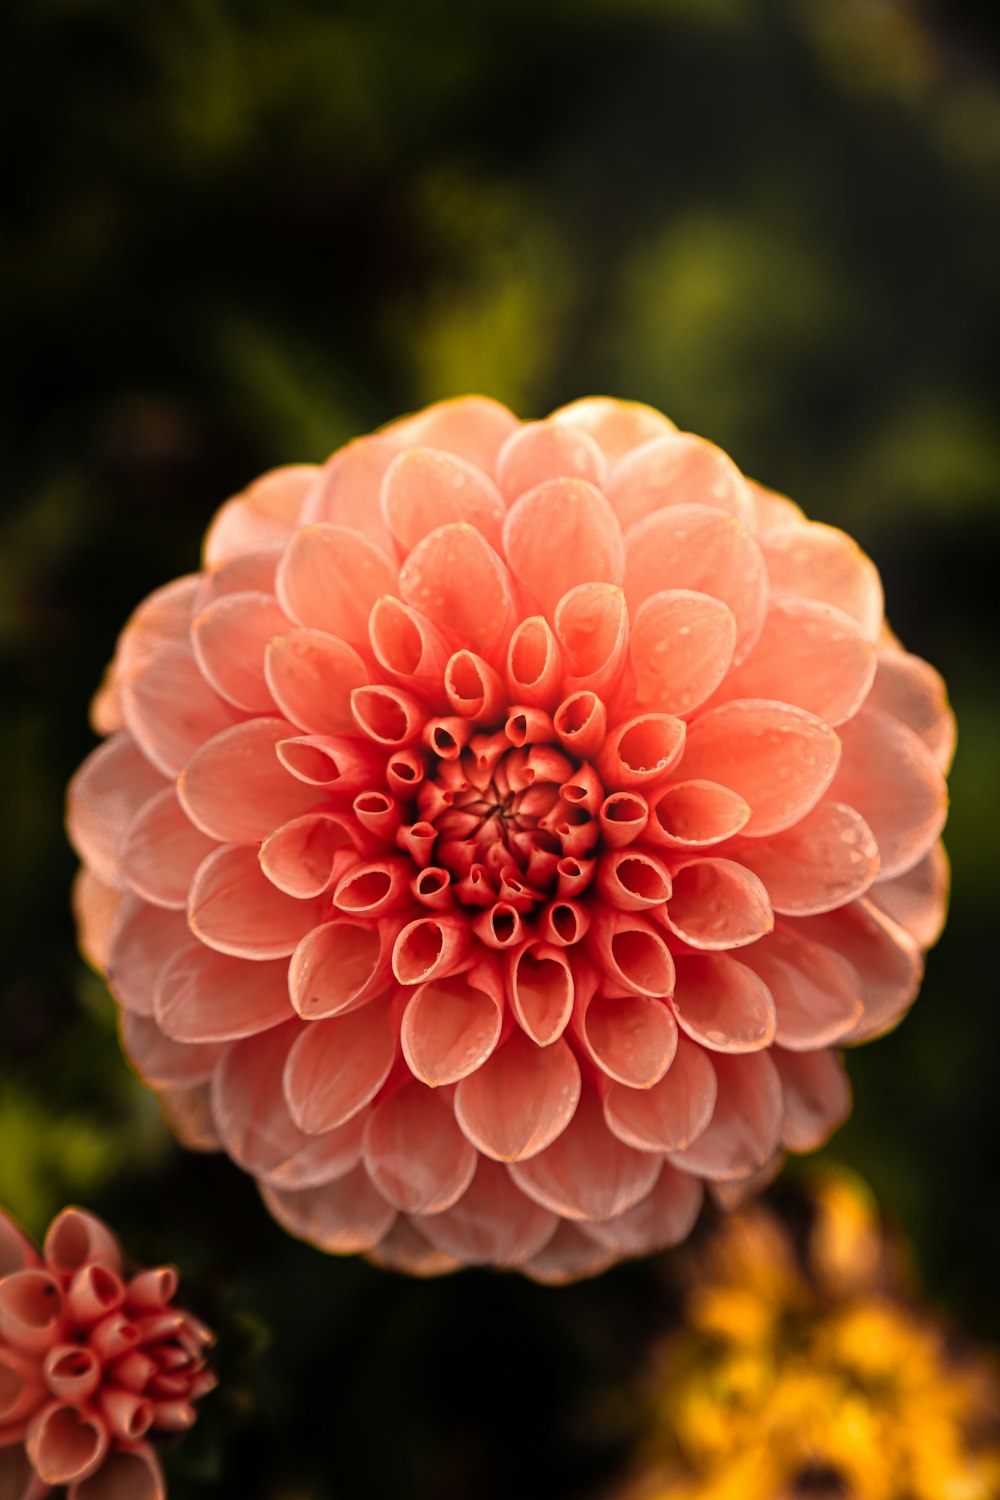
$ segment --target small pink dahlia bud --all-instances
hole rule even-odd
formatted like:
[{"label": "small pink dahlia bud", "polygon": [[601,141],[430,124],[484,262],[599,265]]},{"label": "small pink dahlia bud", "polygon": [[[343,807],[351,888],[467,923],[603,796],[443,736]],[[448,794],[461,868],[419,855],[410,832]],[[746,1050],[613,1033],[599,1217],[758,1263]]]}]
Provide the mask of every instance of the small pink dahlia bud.
[{"label": "small pink dahlia bud", "polygon": [[194,1402],[216,1384],[204,1357],[213,1336],[195,1317],[171,1306],[178,1278],[171,1266],[125,1275],[120,1247],[110,1230],[96,1216],[68,1207],[50,1225],[41,1256],[8,1216],[0,1210],[0,1493],[8,1500],[39,1500],[54,1487],[67,1487],[69,1500],[163,1500],[165,1489],[159,1461],[148,1437],[155,1431],[183,1431],[195,1421]]},{"label": "small pink dahlia bud", "polygon": [[849,538],[746,480],[725,453],[642,405],[588,399],[528,424],[493,402],[472,397],[433,407],[340,450],[324,466],[277,469],[221,508],[206,536],[204,569],[153,594],[128,622],[94,712],[104,741],[70,788],[69,829],[84,862],[76,894],[82,944],[120,1000],[125,1050],[189,1145],[222,1148],[257,1179],[269,1209],[290,1231],[334,1252],[362,1251],[391,1266],[425,1274],[473,1263],[518,1267],[541,1280],[567,1280],[683,1239],[697,1215],[705,1181],[727,1202],[773,1173],[784,1149],[812,1150],[849,1112],[849,1090],[836,1048],[889,1030],[916,996],[924,950],[941,928],[948,874],[940,843],[954,726],[939,677],[887,631],[877,569]]}]

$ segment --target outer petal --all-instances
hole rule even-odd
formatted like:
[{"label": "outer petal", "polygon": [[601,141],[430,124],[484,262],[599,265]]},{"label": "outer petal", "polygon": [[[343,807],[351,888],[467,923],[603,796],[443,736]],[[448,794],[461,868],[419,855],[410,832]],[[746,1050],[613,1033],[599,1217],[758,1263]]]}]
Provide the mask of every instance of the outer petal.
[{"label": "outer petal", "polygon": [[924,970],[919,950],[907,933],[864,898],[836,912],[788,923],[802,934],[821,943],[848,961],[862,977],[864,1013],[853,1029],[841,1039],[845,1042],[866,1041],[889,1030],[897,1024],[916,996]]},{"label": "outer petal", "polygon": [[292,1235],[331,1253],[350,1254],[372,1250],[389,1231],[396,1217],[396,1210],[376,1189],[363,1166],[359,1165],[339,1179],[303,1190],[287,1191],[265,1183],[260,1186],[261,1195],[270,1213]]},{"label": "outer petal", "polygon": [[830,1045],[846,1037],[861,1019],[865,987],[857,971],[845,958],[805,936],[795,924],[783,922],[774,933],[741,953],[741,960],[761,977],[773,997],[777,1016],[776,1039],[783,1048],[808,1052],[818,1047]]},{"label": "outer petal", "polygon": [[579,585],[598,581],[620,586],[623,577],[624,555],[621,529],[604,495],[594,486],[580,479],[561,478],[547,481],[520,497],[508,513],[504,527],[504,547],[510,568],[541,605],[547,617],[553,620],[557,603],[565,593]]},{"label": "outer petal", "polygon": [[608,1130],[597,1094],[591,1089],[583,1091],[573,1119],[556,1141],[532,1158],[512,1163],[508,1168],[516,1184],[535,1201],[568,1219],[609,1219],[627,1210],[648,1194],[661,1168],[657,1155],[633,1151]]},{"label": "outer petal", "polygon": [[568,1126],[576,1109],[581,1089],[580,1071],[574,1055],[562,1039],[542,1049],[516,1028],[482,1067],[459,1083],[455,1096],[455,1116],[464,1134],[481,1152],[500,1161],[518,1161],[534,1155],[552,1143]]},{"label": "outer petal", "polygon": [[506,439],[518,428],[518,420],[506,407],[487,397],[472,395],[438,402],[413,415],[394,422],[381,431],[396,444],[439,448],[455,454],[480,468],[485,473],[492,475],[498,453]]},{"label": "outer petal", "polygon": [[382,517],[379,502],[381,484],[386,470],[398,451],[398,445],[383,435],[373,434],[354,440],[333,454],[322,467],[307,494],[299,518],[302,523],[328,523],[358,531],[390,557],[393,553],[393,541]]},{"label": "outer petal", "polygon": [[116,886],[122,883],[119,866],[123,838],[130,822],[141,807],[165,785],[163,776],[144,755],[130,734],[123,732],[113,735],[87,757],[70,784],[67,803],[67,825],[70,838],[79,855],[106,885]]},{"label": "outer petal", "polygon": [[198,945],[184,947],[169,960],[161,972],[155,1002],[155,1018],[165,1035],[176,1041],[188,1044],[228,1041],[262,1032],[293,1018],[287,980],[288,964],[283,959],[253,963]]},{"label": "outer petal", "polygon": [[694,503],[720,509],[735,516],[747,527],[752,527],[756,517],[748,484],[733,461],[715,445],[693,434],[676,432],[660,437],[631,450],[614,467],[607,489],[608,497],[624,530],[651,512],[673,505]]},{"label": "outer petal", "polygon": [[407,1213],[435,1214],[456,1204],[468,1187],[475,1171],[476,1153],[458,1128],[450,1101],[415,1081],[383,1098],[373,1111],[366,1130],[364,1147],[365,1165],[379,1192],[397,1208]]},{"label": "outer petal", "polygon": [[206,535],[204,546],[204,558],[207,566],[215,565],[228,555],[257,549],[285,541],[292,531],[304,500],[319,471],[315,465],[290,465],[267,472],[223,506],[216,515]]},{"label": "outer petal", "polygon": [[581,1232],[618,1257],[645,1255],[672,1247],[686,1239],[697,1219],[703,1199],[702,1184],[696,1177],[675,1171],[666,1161],[650,1193],[635,1206],[610,1220],[581,1223]]},{"label": "outer petal", "polygon": [[405,552],[409,551],[425,536],[438,527],[453,522],[465,522],[477,528],[494,549],[500,545],[505,509],[502,496],[490,479],[477,466],[444,451],[426,447],[411,447],[403,450],[389,466],[382,483],[381,503],[384,519]]},{"label": "outer petal", "polygon": [[775,596],[810,599],[833,605],[856,620],[867,637],[873,641],[878,638],[883,618],[883,594],[878,572],[871,560],[849,536],[833,527],[813,522],[802,524],[795,520],[788,524],[768,529],[761,538],[772,592]]},{"label": "outer petal", "polygon": [[914,731],[888,715],[866,706],[850,723],[842,727],[843,751],[840,768],[831,788],[831,796],[854,807],[868,823],[879,845],[881,876],[887,877],[905,872],[928,852],[940,835],[947,815],[947,787],[934,757]]},{"label": "outer petal", "polygon": [[582,1226],[563,1220],[545,1247],[520,1268],[532,1279],[546,1285],[563,1285],[600,1274],[618,1258],[613,1251],[597,1244],[593,1238],[582,1232]]},{"label": "outer petal", "polygon": [[717,1093],[716,1073],[702,1046],[680,1035],[674,1059],[665,1077],[648,1090],[637,1090],[614,1083],[604,1098],[605,1117],[609,1127],[618,1138],[639,1150],[662,1152],[681,1151],[694,1142],[708,1126],[714,1111]]},{"label": "outer petal", "polygon": [[944,683],[939,673],[919,657],[893,649],[883,649],[880,655],[874,685],[867,701],[869,706],[897,718],[913,730],[926,744],[943,772],[948,772],[955,749],[956,729],[954,716],[950,708]]},{"label": "outer petal", "polygon": [[727,1181],[748,1176],[770,1159],[776,1150],[780,1136],[783,1114],[781,1083],[770,1054],[766,1051],[739,1056],[716,1054],[712,1059],[718,1081],[718,1096],[711,1124],[692,1145],[670,1157],[673,1164],[685,1171],[713,1180]]},{"label": "outer petal", "polygon": [[753,840],[739,846],[735,857],[763,881],[774,911],[789,915],[809,915],[843,906],[866,891],[879,872],[879,848],[869,826],[854,809],[838,802],[822,802],[793,826],[767,840]]},{"label": "outer petal", "polygon": [[120,1448],[111,1452],[99,1470],[90,1478],[70,1487],[67,1500],[165,1500],[166,1490],[159,1459],[150,1444],[143,1443],[127,1449]]},{"label": "outer petal", "polygon": [[291,955],[301,940],[322,920],[323,897],[299,901],[276,889],[262,872],[255,848],[244,845],[225,845],[207,858],[199,868],[189,895],[188,919],[192,932],[211,948],[241,958],[259,960]]},{"label": "outer petal", "polygon": [[169,785],[144,804],[126,828],[121,847],[121,873],[136,893],[153,904],[179,909],[186,906],[188,890],[197,868],[215,846],[212,840],[191,822],[178,800],[176,788]]},{"label": "outer petal", "polygon": [[231,843],[256,843],[281,824],[305,812],[317,802],[316,789],[290,775],[278,758],[277,746],[288,738],[288,724],[284,719],[275,717],[253,719],[217,734],[194,754],[178,781],[178,795],[191,820],[213,839]]},{"label": "outer petal", "polygon": [[267,647],[264,669],[270,692],[278,706],[291,722],[310,733],[339,735],[356,732],[351,706],[351,695],[354,689],[368,682],[368,674],[364,662],[354,648],[338,637],[324,631],[299,628],[273,637]]},{"label": "outer petal", "polygon": [[905,930],[922,949],[932,946],[940,936],[946,916],[950,878],[950,868],[943,844],[937,843],[922,860],[901,875],[888,880],[878,880],[867,893],[870,902]]},{"label": "outer petal", "polygon": [[[374,1248],[368,1251],[368,1259],[383,1268],[422,1278],[448,1274],[463,1268],[463,1263],[441,1250],[428,1239],[408,1216],[398,1214],[385,1235]],[[421,1223],[432,1222],[423,1219]]]},{"label": "outer petal", "polygon": [[122,1006],[143,1015],[151,1015],[163,967],[179,951],[193,945],[183,913],[151,906],[129,895],[120,908],[108,956],[107,975],[109,985]]},{"label": "outer petal", "polygon": [[287,614],[300,625],[338,636],[353,646],[365,647],[368,639],[368,620],[372,607],[380,595],[397,592],[397,572],[389,557],[359,532],[343,527],[315,523],[298,529],[289,543],[278,570],[277,585],[279,601]]},{"label": "outer petal", "polygon": [[176,776],[203,742],[240,720],[244,714],[218,695],[203,676],[190,649],[185,646],[171,646],[161,650],[134,668],[122,681],[122,706],[126,723],[145,754],[169,778]]},{"label": "outer petal", "polygon": [[835,1052],[825,1049],[805,1053],[785,1051],[777,1046],[772,1055],[781,1078],[784,1109],[781,1143],[787,1149],[798,1152],[810,1152],[820,1147],[847,1118],[851,1109],[851,1088],[841,1060]]},{"label": "outer petal", "polygon": [[156,1089],[178,1087],[196,1087],[208,1082],[224,1050],[224,1044],[191,1045],[174,1041],[165,1035],[155,1020],[127,1011],[120,1013],[121,1042],[126,1057],[146,1084]]},{"label": "outer petal", "polygon": [[386,1006],[377,1003],[329,1020],[318,1021],[303,1029],[290,1049],[284,1071],[284,1090],[291,1116],[299,1129],[311,1135],[336,1128],[352,1118],[376,1096],[389,1074],[397,1053],[396,1037]]},{"label": "outer petal", "polygon": [[662,435],[676,431],[675,425],[665,416],[653,408],[638,402],[624,401],[603,397],[592,397],[578,400],[554,411],[549,420],[587,433],[598,445],[609,462],[613,464],[631,449]]},{"label": "outer petal", "polygon": [[401,1038],[403,1053],[414,1076],[432,1087],[455,1082],[480,1068],[494,1050],[500,1035],[503,1016],[503,988],[498,975],[487,963],[479,971],[438,980],[419,987],[409,1001],[402,1021]]},{"label": "outer petal", "polygon": [[652,594],[634,611],[630,647],[633,667],[636,675],[635,702],[636,708],[655,709],[677,715],[689,714],[702,705],[717,689],[731,666],[736,640],[736,617],[727,604],[709,594],[674,588]]},{"label": "outer petal", "polygon": [[757,1051],[773,1042],[777,1023],[774,1001],[767,986],[752,969],[724,954],[701,954],[675,958],[677,975],[675,992],[671,1003],[679,1024],[692,1039],[713,1051],[736,1053]]},{"label": "outer petal", "polygon": [[289,628],[289,621],[273,596],[262,592],[244,592],[224,595],[201,612],[192,624],[192,640],[196,657],[204,675],[217,692],[237,707],[252,712],[271,712],[274,705],[264,674],[265,651],[270,640]]},{"label": "outer petal", "polygon": [[557,1230],[558,1218],[518,1189],[502,1165],[480,1156],[472,1183],[456,1205],[440,1214],[418,1219],[417,1224],[421,1232],[446,1254],[467,1265],[487,1264],[507,1267],[520,1265],[540,1251]]},{"label": "outer petal", "polygon": [[510,630],[513,606],[509,575],[501,560],[477,530],[465,523],[442,526],[429,534],[411,551],[400,573],[400,590],[405,600],[440,627],[456,632],[475,650],[488,657]]},{"label": "outer petal", "polygon": [[548,480],[564,477],[580,478],[602,489],[607,473],[607,465],[600,447],[587,433],[568,424],[549,421],[523,423],[507,438],[497,458],[497,481],[506,500],[511,504],[521,495]]}]

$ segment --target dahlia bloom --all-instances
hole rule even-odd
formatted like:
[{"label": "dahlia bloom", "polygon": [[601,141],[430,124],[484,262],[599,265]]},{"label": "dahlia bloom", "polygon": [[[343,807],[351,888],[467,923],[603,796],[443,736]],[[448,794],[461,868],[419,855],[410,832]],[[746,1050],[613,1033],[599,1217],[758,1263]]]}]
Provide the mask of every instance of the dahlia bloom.
[{"label": "dahlia bloom", "polygon": [[886,1032],[910,1005],[943,917],[947,872],[939,844],[954,729],[939,677],[885,629],[877,569],[849,538],[746,480],[723,452],[642,405],[589,399],[527,424],[491,400],[469,398],[432,407],[340,450],[324,465],[277,469],[223,506],[206,534],[203,570],[155,592],[127,623],[93,713],[105,739],[70,787],[69,830],[84,863],[76,892],[81,943],[120,1001],[124,1048],[187,1144],[224,1150],[257,1180],[268,1208],[291,1232],[334,1252],[366,1252],[382,1264],[427,1274],[471,1263],[518,1267],[540,1280],[568,1280],[685,1238],[708,1182],[725,1202],[765,1180],[786,1150],[811,1150],[847,1115],[850,1094],[836,1048]]},{"label": "dahlia bloom", "polygon": [[193,1403],[216,1384],[204,1358],[213,1336],[191,1314],[171,1307],[178,1276],[170,1266],[124,1275],[120,1247],[105,1223],[78,1208],[67,1208],[50,1224],[41,1256],[10,1218],[0,1210],[0,1494],[7,1500],[41,1500],[52,1488],[68,1486],[68,1500],[163,1500],[165,1489],[159,1461],[146,1436],[154,1430],[177,1432],[190,1428],[196,1416]]}]

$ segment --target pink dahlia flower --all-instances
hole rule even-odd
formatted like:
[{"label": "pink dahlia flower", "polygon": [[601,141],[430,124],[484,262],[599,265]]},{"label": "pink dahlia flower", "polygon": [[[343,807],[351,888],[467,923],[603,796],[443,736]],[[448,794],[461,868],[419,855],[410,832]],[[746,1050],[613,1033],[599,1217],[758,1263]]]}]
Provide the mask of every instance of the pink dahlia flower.
[{"label": "pink dahlia flower", "polygon": [[128,622],[94,712],[105,740],[70,788],[69,829],[84,862],[77,893],[82,944],[120,1000],[125,1049],[188,1144],[222,1148],[257,1179],[269,1209],[289,1230],[323,1247],[425,1274],[473,1262],[517,1267],[542,1280],[567,1280],[683,1239],[697,1215],[705,1181],[727,1202],[772,1173],[783,1149],[811,1150],[848,1114],[850,1093],[836,1048],[887,1031],[910,1005],[944,912],[947,867],[939,844],[954,729],[939,676],[887,632],[877,569],[849,538],[746,480],[724,453],[642,405],[587,399],[529,424],[484,398],[445,402],[347,446],[322,466],[277,469],[222,507],[206,535],[204,569],[153,594]]},{"label": "pink dahlia flower", "polygon": [[162,1469],[147,1436],[154,1430],[185,1431],[195,1420],[194,1402],[216,1384],[204,1358],[213,1336],[193,1316],[170,1306],[177,1286],[177,1273],[168,1266],[124,1275],[119,1244],[103,1222],[79,1209],[67,1208],[50,1225],[41,1256],[8,1216],[0,1210],[0,1494],[7,1500],[40,1500],[54,1487],[68,1486],[68,1500],[164,1500]]}]

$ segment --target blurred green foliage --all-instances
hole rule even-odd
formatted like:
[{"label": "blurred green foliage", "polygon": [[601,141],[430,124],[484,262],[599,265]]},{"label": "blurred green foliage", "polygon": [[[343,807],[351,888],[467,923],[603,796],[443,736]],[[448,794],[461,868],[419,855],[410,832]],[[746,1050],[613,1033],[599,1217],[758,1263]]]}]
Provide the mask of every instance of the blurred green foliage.
[{"label": "blurred green foliage", "polygon": [[995,975],[998,705],[994,647],[1000,480],[1000,99],[996,21],[989,6],[878,0],[439,0],[325,4],[318,0],[7,0],[0,26],[0,104],[6,159],[1,250],[0,655],[5,676],[0,751],[8,857],[1,876],[0,1199],[37,1231],[62,1202],[81,1198],[114,1221],[136,1257],[178,1259],[205,1315],[221,1328],[223,1384],[195,1436],[168,1459],[174,1500],[212,1493],[252,1500],[564,1496],[610,1472],[636,1417],[621,1389],[671,1307],[657,1268],[641,1264],[558,1294],[479,1272],[429,1286],[325,1258],[283,1236],[230,1164],[180,1153],[118,1052],[111,1004],[75,955],[68,900],[73,861],[60,829],[62,787],[91,744],[85,707],[122,620],[146,591],[196,564],[200,536],[215,505],[269,464],[322,457],[347,437],[434,398],[478,388],[533,416],[592,390],[646,400],[727,448],[746,470],[857,535],[881,566],[895,629],[949,679],[962,730],[949,839],[955,870],[953,915],[913,1014],[895,1035],[850,1057],[856,1112],[830,1151],[862,1172],[912,1236],[935,1294],[979,1329],[1000,1337],[1000,1198],[991,1187],[1000,1024]]}]

